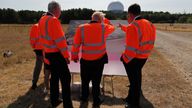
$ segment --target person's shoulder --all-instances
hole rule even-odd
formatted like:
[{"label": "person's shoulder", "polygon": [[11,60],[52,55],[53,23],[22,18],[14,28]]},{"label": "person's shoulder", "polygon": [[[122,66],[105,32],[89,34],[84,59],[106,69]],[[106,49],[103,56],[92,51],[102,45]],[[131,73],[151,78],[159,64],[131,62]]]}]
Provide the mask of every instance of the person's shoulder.
[{"label": "person's shoulder", "polygon": [[134,29],[135,27],[135,25],[136,24],[132,23],[128,25],[127,28],[128,29]]},{"label": "person's shoulder", "polygon": [[144,23],[147,23],[152,24],[152,22],[146,19],[141,19],[140,21]]},{"label": "person's shoulder", "polygon": [[38,27],[38,23],[34,24],[33,25],[33,26]]},{"label": "person's shoulder", "polygon": [[39,25],[38,27],[38,22],[37,24],[33,24],[31,27],[32,30],[34,30],[38,29]]},{"label": "person's shoulder", "polygon": [[33,23],[32,27],[37,28],[38,27],[38,23],[34,24]]},{"label": "person's shoulder", "polygon": [[54,20],[58,20],[58,18],[54,16],[51,16],[51,19]]},{"label": "person's shoulder", "polygon": [[88,23],[84,23],[86,24],[81,24],[78,26],[79,28],[84,27],[90,26],[90,24]]},{"label": "person's shoulder", "polygon": [[48,16],[45,15],[41,16],[40,20],[39,21],[39,22],[46,19],[46,17]]},{"label": "person's shoulder", "polygon": [[49,23],[52,25],[60,25],[61,23],[59,19],[55,17],[51,16],[50,15]]},{"label": "person's shoulder", "polygon": [[155,28],[154,24],[150,21],[146,19],[143,19],[143,22],[146,23],[147,26],[147,24]]},{"label": "person's shoulder", "polygon": [[60,22],[59,19],[53,16],[50,16],[50,21],[55,22]]}]

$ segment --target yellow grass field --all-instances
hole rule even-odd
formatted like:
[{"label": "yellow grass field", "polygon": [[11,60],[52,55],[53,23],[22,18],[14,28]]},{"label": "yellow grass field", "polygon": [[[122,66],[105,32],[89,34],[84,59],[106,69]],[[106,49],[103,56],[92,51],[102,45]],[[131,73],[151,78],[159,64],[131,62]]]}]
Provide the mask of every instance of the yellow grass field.
[{"label": "yellow grass field", "polygon": [[155,24],[156,28],[159,30],[168,31],[181,32],[192,32],[192,24],[176,24],[178,23],[171,25],[167,23],[163,24],[159,23],[161,24]]},{"label": "yellow grass field", "polygon": [[[0,25],[0,51],[1,55],[4,51],[9,50],[13,51],[13,56],[7,59],[8,58],[3,58],[3,56],[1,56],[0,57],[0,69],[3,69],[7,67],[8,66],[14,65],[15,64],[19,64],[28,61],[32,59],[34,59],[34,53],[32,53],[32,50],[29,43],[29,34],[31,25],[20,25],[10,24],[12,25],[2,24],[4,25]],[[65,32],[68,26],[68,25],[62,25],[63,27],[63,29]]]},{"label": "yellow grass field", "polygon": [[[35,58],[33,51],[29,44],[29,32],[31,25],[0,25],[0,53],[2,54],[4,50],[9,50],[13,51],[13,55],[8,58],[4,58],[0,54],[0,108],[49,108],[50,104],[46,96],[42,93],[43,83],[43,71],[41,74],[40,79],[38,83],[39,87],[36,91],[28,90],[31,86],[32,74]],[[192,108],[192,88],[189,83],[184,80],[176,71],[176,70],[172,64],[163,57],[155,48],[151,56],[145,66],[143,70],[143,93],[146,99],[151,103],[153,107],[148,107],[144,106],[141,108]],[[124,103],[121,99],[126,97],[129,83],[126,77],[114,77],[113,79],[114,81],[115,97],[110,94],[111,92],[109,77],[106,82],[106,99],[101,108],[124,108]],[[73,102],[75,108],[79,108],[79,103],[78,96],[76,92],[72,92],[72,96]],[[157,29],[163,30],[169,24],[156,24]],[[178,28],[183,31],[185,25],[174,25],[173,31]],[[62,25],[65,32],[67,29],[68,25]],[[77,75],[76,80],[80,77]],[[58,108],[62,108],[61,104]],[[192,25],[186,25],[188,26],[192,27]],[[89,106],[91,108],[91,103]]]}]

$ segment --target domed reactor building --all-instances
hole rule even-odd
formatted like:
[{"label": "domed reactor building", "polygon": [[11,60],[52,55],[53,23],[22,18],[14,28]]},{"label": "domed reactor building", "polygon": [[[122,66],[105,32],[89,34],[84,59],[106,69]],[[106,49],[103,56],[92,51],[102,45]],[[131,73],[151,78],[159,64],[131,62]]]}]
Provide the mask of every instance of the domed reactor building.
[{"label": "domed reactor building", "polygon": [[122,3],[119,1],[113,1],[115,2],[111,2],[108,6],[107,10],[115,13],[122,13],[124,11],[124,7]]}]

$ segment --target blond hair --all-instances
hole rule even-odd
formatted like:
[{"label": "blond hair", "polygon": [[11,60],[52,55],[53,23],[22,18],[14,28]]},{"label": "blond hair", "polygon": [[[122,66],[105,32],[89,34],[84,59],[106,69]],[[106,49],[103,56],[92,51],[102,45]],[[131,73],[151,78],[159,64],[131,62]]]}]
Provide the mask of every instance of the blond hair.
[{"label": "blond hair", "polygon": [[103,21],[103,19],[105,16],[106,15],[102,12],[97,11],[93,13],[92,16],[92,20],[95,21]]}]

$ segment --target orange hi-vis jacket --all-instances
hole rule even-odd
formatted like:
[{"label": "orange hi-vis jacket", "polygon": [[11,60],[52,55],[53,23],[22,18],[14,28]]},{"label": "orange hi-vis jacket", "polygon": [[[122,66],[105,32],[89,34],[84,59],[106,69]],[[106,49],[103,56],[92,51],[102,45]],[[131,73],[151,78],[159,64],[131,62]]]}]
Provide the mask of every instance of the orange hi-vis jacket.
[{"label": "orange hi-vis jacket", "polygon": [[115,29],[115,27],[114,26],[110,24],[109,20],[105,19],[104,22],[105,23],[96,23],[98,22],[84,24],[79,26],[76,31],[76,33],[74,37],[74,40],[71,54],[72,56],[72,60],[79,59],[78,53],[79,55],[79,49],[81,45],[82,49],[82,58],[86,60],[96,60],[102,57],[106,52],[106,40],[109,34],[111,34]]},{"label": "orange hi-vis jacket", "polygon": [[153,49],[156,37],[156,29],[154,25],[152,23],[145,19],[134,20],[125,30],[125,28],[123,25],[121,30],[126,31],[126,45],[125,50],[122,55],[123,60],[127,63],[133,59],[134,58],[147,59],[150,54],[152,49]]},{"label": "orange hi-vis jacket", "polygon": [[65,39],[64,33],[62,29],[62,27],[58,19],[52,15],[45,15],[43,16],[42,16],[39,22],[39,26],[41,37],[41,41],[43,45],[43,51],[46,53],[53,53],[60,52],[63,56],[65,58],[69,58],[69,54],[67,46],[66,37]]},{"label": "orange hi-vis jacket", "polygon": [[39,29],[38,24],[33,24],[35,25],[32,25],[30,33],[30,43],[32,48],[36,50],[42,50],[43,48],[43,47],[40,41],[41,36],[39,34]]}]

